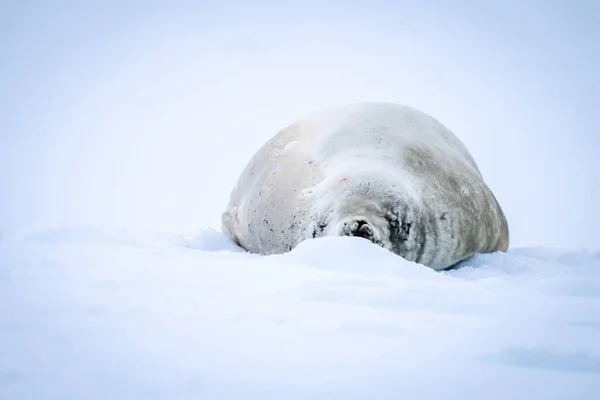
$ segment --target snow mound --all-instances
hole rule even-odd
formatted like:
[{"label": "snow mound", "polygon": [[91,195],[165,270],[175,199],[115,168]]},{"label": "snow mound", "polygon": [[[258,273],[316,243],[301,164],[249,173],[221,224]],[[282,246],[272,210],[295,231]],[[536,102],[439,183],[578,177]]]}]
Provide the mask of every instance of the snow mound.
[{"label": "snow mound", "polygon": [[600,384],[600,254],[537,248],[519,249],[497,254],[479,255],[461,264],[459,269],[440,273],[404,260],[360,238],[323,238],[306,241],[289,253],[265,257],[245,253],[217,231],[205,230],[191,237],[167,234],[112,232],[92,228],[74,227],[31,231],[18,235],[3,234],[0,244],[0,399],[84,398],[89,399],[155,399],[398,399],[484,399],[596,399]]},{"label": "snow mound", "polygon": [[244,252],[245,250],[233,243],[228,236],[211,228],[207,228],[198,232],[194,237],[187,240],[185,244],[188,248],[205,251],[223,251]]},{"label": "snow mound", "polygon": [[437,279],[442,276],[431,269],[399,257],[387,250],[361,238],[355,237],[323,237],[302,242],[290,252],[280,256],[274,256],[278,261],[302,265],[308,265],[313,268],[317,268],[349,273],[371,276],[389,276],[422,277],[426,279]]}]

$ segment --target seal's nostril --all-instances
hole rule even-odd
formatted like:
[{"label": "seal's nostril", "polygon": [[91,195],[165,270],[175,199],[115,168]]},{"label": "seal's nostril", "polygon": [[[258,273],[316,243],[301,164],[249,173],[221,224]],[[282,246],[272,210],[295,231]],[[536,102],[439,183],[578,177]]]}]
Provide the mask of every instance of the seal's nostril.
[{"label": "seal's nostril", "polygon": [[357,236],[362,237],[367,239],[372,237],[373,233],[372,229],[367,222],[363,221],[356,221],[356,226],[353,233],[353,236]]},{"label": "seal's nostril", "polygon": [[371,228],[368,224],[364,223],[366,224],[362,224],[357,231],[357,235],[360,236],[367,237],[371,237],[373,233]]},{"label": "seal's nostril", "polygon": [[344,223],[342,230],[342,234],[346,236],[353,236],[362,237],[370,240],[373,236],[373,231],[370,225],[366,221],[360,220],[355,220],[353,221]]}]

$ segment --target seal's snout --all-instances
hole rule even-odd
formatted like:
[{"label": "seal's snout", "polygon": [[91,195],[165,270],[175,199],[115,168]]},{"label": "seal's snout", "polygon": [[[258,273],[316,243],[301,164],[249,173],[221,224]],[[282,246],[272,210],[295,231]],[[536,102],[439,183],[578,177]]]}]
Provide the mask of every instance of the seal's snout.
[{"label": "seal's snout", "polygon": [[353,234],[356,236],[360,236],[366,238],[370,238],[373,236],[373,232],[371,227],[366,222],[362,221],[358,221],[358,227],[355,233]]},{"label": "seal's snout", "polygon": [[353,236],[362,237],[369,240],[373,240],[373,230],[367,222],[363,220],[355,220],[353,221],[345,222],[342,229],[343,235],[348,236]]}]

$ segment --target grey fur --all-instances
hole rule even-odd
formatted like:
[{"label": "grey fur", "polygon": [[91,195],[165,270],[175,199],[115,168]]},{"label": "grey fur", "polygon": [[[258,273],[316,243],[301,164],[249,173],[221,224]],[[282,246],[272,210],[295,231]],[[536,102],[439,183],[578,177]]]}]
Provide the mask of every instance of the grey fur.
[{"label": "grey fur", "polygon": [[231,195],[227,211],[223,213],[222,230],[242,247],[253,253],[276,254],[289,251],[303,240],[324,236],[350,235],[363,237],[409,260],[423,264],[437,270],[448,268],[478,253],[506,251],[509,245],[509,230],[505,216],[495,197],[484,181],[470,153],[453,133],[432,117],[409,107],[388,103],[360,103],[317,112],[292,124],[270,139],[252,158],[241,175]]}]

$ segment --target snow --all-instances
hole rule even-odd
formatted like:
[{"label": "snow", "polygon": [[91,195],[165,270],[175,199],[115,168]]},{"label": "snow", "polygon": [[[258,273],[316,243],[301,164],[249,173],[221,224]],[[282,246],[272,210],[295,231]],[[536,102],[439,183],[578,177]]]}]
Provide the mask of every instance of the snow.
[{"label": "snow", "polygon": [[403,259],[361,238],[324,238],[306,241],[288,254],[264,257],[243,252],[217,231],[207,229],[193,236],[96,229],[92,227],[59,227],[4,233],[0,238],[0,399],[399,399],[597,399],[600,383],[600,254],[544,248],[514,248],[510,252],[475,256],[458,269],[440,273]]}]

